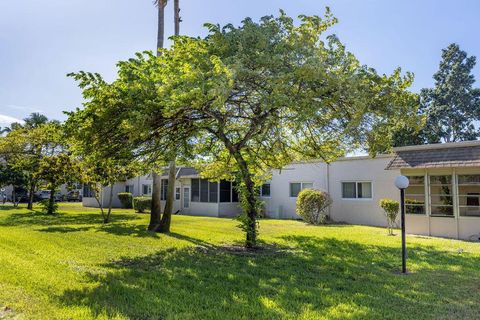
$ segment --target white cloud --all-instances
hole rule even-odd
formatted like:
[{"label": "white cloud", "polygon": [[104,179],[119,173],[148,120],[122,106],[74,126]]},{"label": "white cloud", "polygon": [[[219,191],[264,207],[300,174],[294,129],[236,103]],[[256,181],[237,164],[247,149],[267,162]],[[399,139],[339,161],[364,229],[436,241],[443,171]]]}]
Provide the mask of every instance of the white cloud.
[{"label": "white cloud", "polygon": [[22,122],[24,121],[13,117],[1,114],[0,115],[0,127],[7,126],[14,122],[24,123]]},{"label": "white cloud", "polygon": [[11,105],[7,105],[4,107],[11,109],[24,111],[33,112],[42,112],[44,111],[40,108],[35,106],[29,106]]}]

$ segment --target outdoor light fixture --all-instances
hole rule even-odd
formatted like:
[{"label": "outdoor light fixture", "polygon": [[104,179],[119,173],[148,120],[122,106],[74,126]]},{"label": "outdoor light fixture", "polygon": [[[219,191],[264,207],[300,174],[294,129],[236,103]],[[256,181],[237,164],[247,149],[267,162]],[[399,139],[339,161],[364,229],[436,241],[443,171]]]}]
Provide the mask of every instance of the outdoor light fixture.
[{"label": "outdoor light fixture", "polygon": [[405,196],[404,191],[409,185],[409,181],[407,177],[406,177],[402,175],[401,176],[397,176],[395,179],[395,185],[399,190],[400,188],[400,194],[401,218],[401,222],[402,244],[402,273],[406,275],[406,251],[405,228],[405,205],[404,200]]}]

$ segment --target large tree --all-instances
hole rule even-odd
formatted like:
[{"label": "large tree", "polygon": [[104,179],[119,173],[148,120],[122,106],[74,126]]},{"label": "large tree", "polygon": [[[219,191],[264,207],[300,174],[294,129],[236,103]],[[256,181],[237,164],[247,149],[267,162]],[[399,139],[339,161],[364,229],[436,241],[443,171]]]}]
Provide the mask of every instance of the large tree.
[{"label": "large tree", "polygon": [[[129,139],[134,140],[146,157],[163,152],[175,152],[196,162],[205,177],[214,179],[225,178],[235,179],[244,213],[240,218],[242,228],[246,233],[246,247],[255,247],[257,237],[257,216],[260,209],[255,186],[267,177],[271,168],[281,168],[296,159],[321,158],[328,162],[363,145],[372,155],[391,143],[393,131],[406,124],[412,125],[417,122],[417,96],[406,91],[412,81],[411,73],[402,76],[399,69],[391,75],[379,75],[372,69],[361,64],[334,35],[325,36],[325,32],[336,20],[327,9],[326,17],[302,16],[298,26],[282,12],[279,17],[266,16],[257,23],[247,18],[240,27],[209,25],[209,36],[202,38],[176,37],[171,49],[164,49],[159,57],[146,53],[128,61],[119,63],[119,78],[109,86],[123,102],[107,111],[126,120],[124,127],[130,128]],[[86,75],[76,74],[82,85],[91,92],[96,92],[97,84]]]},{"label": "large tree", "polygon": [[53,141],[57,138],[56,131],[59,127],[58,121],[49,121],[46,116],[33,112],[30,116],[24,119],[23,124],[15,123],[5,130],[6,135],[0,138],[0,156],[3,161],[24,174],[28,183],[28,190],[29,194],[28,209],[32,210],[33,204],[34,194],[38,185],[39,179],[37,174],[40,167],[40,163],[43,158],[50,155],[54,149],[52,146],[56,146],[59,141]]},{"label": "large tree", "polygon": [[467,140],[476,140],[480,136],[480,132],[475,126],[475,122],[480,120],[480,89],[472,87],[475,81],[472,71],[477,59],[473,56],[468,56],[466,52],[461,50],[457,44],[450,44],[447,48],[442,50],[442,60],[440,63],[439,69],[434,75],[435,84],[434,88],[423,89],[421,93],[421,112],[426,118],[426,123],[425,128],[421,131],[426,143],[453,142]]}]

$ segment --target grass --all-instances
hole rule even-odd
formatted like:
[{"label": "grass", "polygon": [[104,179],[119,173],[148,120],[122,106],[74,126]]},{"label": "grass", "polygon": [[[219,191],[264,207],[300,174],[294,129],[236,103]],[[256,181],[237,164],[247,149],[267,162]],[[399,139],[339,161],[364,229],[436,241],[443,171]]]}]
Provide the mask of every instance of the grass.
[{"label": "grass", "polygon": [[253,253],[235,249],[244,237],[231,219],[181,216],[174,216],[171,235],[155,234],[145,231],[149,215],[140,215],[128,210],[114,210],[112,224],[102,225],[99,210],[83,208],[77,204],[63,204],[58,216],[47,216],[37,211],[0,206],[0,319],[295,319],[475,319],[480,313],[480,244],[451,240],[411,236],[407,238],[409,276],[397,274],[400,266],[400,238],[386,236],[386,229],[360,226],[340,225],[313,227],[297,221],[263,220],[259,226],[263,249]]}]

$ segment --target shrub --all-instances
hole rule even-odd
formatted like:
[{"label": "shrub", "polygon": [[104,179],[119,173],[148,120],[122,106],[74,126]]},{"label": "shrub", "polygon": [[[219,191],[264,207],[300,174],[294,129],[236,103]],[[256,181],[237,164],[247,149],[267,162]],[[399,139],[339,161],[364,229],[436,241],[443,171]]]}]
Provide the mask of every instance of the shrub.
[{"label": "shrub", "polygon": [[125,192],[121,192],[123,193],[118,193],[117,196],[120,201],[122,205],[122,208],[129,209],[133,208],[133,197],[131,193]]},{"label": "shrub", "polygon": [[55,214],[58,212],[58,208],[59,206],[57,202],[55,201],[54,200],[51,204],[49,200],[50,199],[44,199],[39,202],[42,209],[42,211],[48,214]]},{"label": "shrub", "polygon": [[136,197],[134,198],[133,199],[133,205],[136,212],[143,213],[151,208],[151,204],[152,200],[151,197]]},{"label": "shrub", "polygon": [[299,194],[297,198],[296,204],[297,206],[296,211],[299,216],[308,223],[316,225],[326,223],[328,216],[325,211],[332,203],[331,198],[328,193],[319,190],[311,189],[303,189]]},{"label": "shrub", "polygon": [[383,209],[387,219],[387,226],[389,235],[393,235],[393,228],[396,222],[397,216],[398,216],[399,206],[399,202],[391,199],[381,199],[379,202],[380,207]]}]

